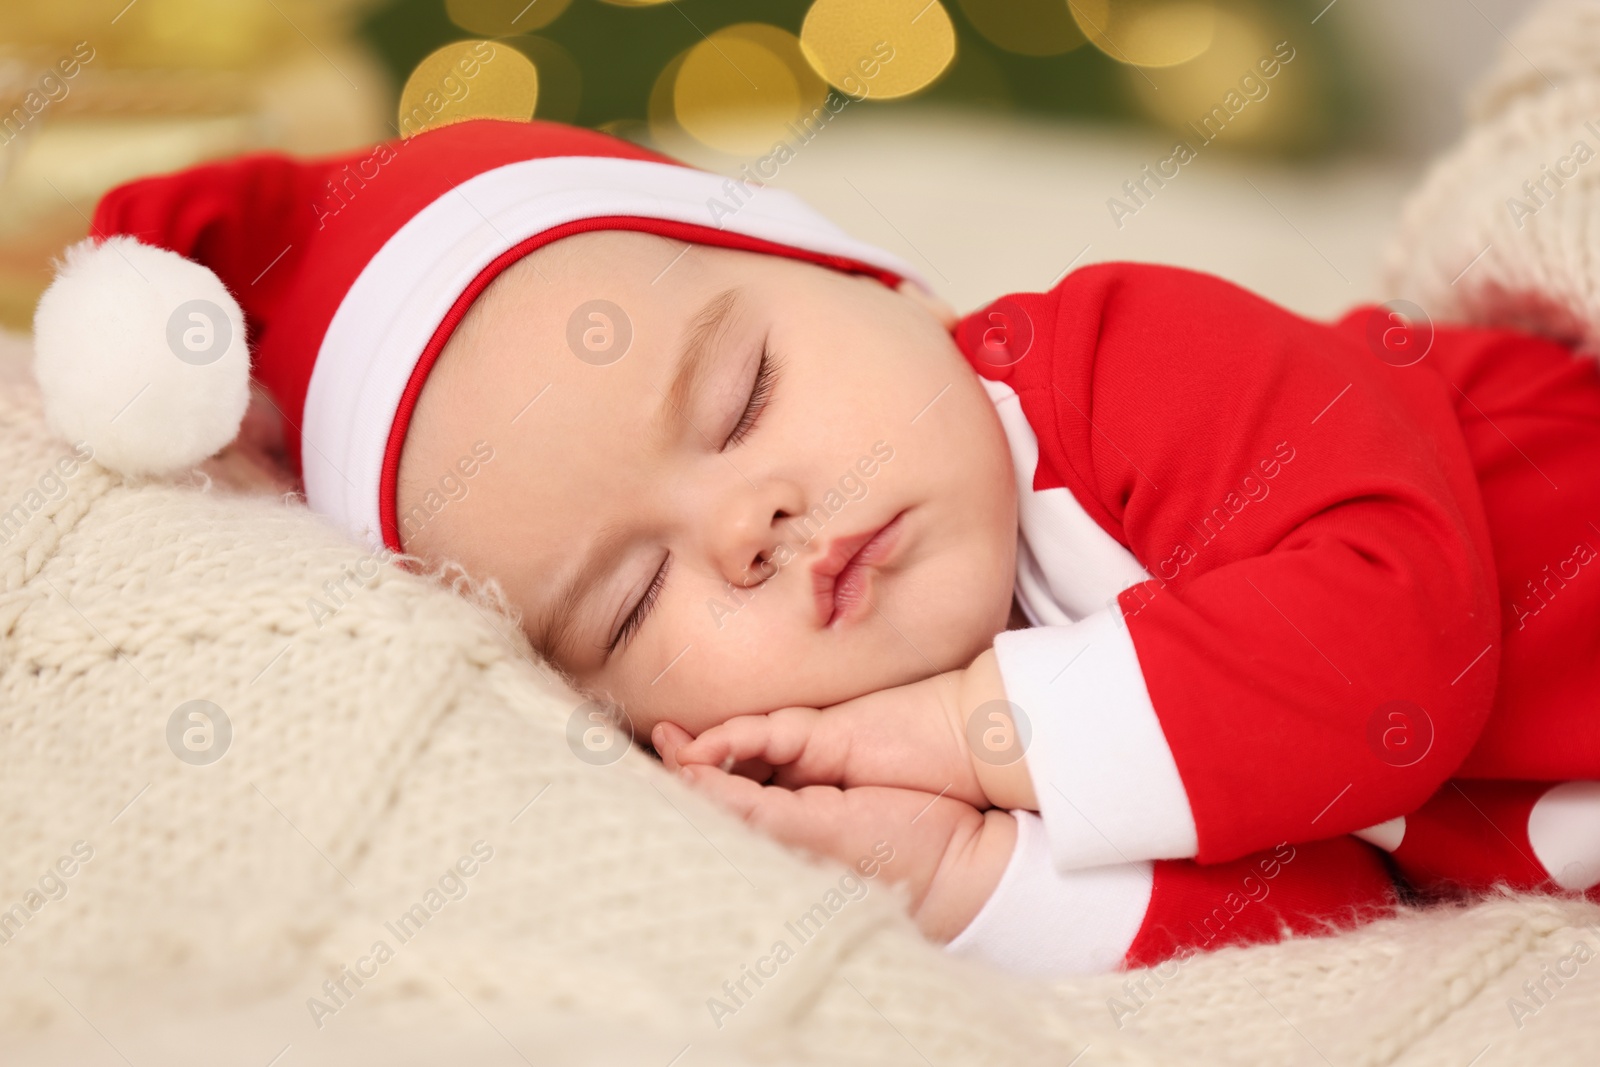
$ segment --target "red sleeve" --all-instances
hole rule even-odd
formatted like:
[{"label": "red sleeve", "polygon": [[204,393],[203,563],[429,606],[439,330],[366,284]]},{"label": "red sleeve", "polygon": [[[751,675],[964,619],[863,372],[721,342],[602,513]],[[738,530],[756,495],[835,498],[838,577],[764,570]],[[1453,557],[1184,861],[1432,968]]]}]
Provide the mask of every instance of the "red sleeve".
[{"label": "red sleeve", "polygon": [[[1427,363],[1391,367],[1354,334],[1304,319],[1217,278],[1176,268],[1114,263],[1079,269],[1049,293],[1010,296],[964,320],[956,335],[977,372],[1014,390],[1039,444],[1034,490],[1065,487],[1094,521],[1134,555],[1152,577],[1124,589],[1105,613],[1126,626],[1145,693],[1177,768],[1202,863],[1226,861],[1287,841],[1302,842],[1357,831],[1418,808],[1466,757],[1490,712],[1498,664],[1500,620],[1487,524],[1448,383]],[[1009,326],[999,351],[984,345],[985,331],[1001,320]],[[1177,824],[1185,813],[1153,811],[1123,819]],[[1171,858],[1172,853],[1138,852],[1138,832],[1122,858]],[[1062,700],[1104,689],[1066,684]]]},{"label": "red sleeve", "polygon": [[1124,960],[1124,968],[1150,967],[1192,951],[1212,950],[1229,945],[1279,941],[1286,930],[1301,935],[1326,934],[1354,927],[1392,911],[1400,898],[1378,851],[1350,837],[1299,845],[1284,844],[1224,864],[1201,865],[1186,861],[1158,861],[1154,864],[1152,892],[1145,916]]}]

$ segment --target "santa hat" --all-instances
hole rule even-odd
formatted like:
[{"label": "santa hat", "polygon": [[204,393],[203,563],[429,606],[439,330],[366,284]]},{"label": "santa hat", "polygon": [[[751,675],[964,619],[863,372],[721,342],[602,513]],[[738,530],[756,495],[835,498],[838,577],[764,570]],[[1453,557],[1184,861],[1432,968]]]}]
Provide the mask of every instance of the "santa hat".
[{"label": "santa hat", "polygon": [[289,462],[303,479],[308,505],[369,545],[401,549],[395,503],[401,444],[430,368],[475,298],[513,261],[563,236],[594,230],[635,230],[691,242],[788,256],[896,283],[922,280],[896,257],[850,237],[788,192],[754,187],[693,168],[605,134],[548,123],[483,120],[456,123],[334,158],[300,160],[269,152],[126,183],[103,196],[94,215],[91,237],[68,249],[34,316],[36,369],[51,429],[71,440],[86,440],[100,463],[128,474],[165,474],[193,466],[234,440],[249,402],[251,376],[267,390],[282,417]]}]

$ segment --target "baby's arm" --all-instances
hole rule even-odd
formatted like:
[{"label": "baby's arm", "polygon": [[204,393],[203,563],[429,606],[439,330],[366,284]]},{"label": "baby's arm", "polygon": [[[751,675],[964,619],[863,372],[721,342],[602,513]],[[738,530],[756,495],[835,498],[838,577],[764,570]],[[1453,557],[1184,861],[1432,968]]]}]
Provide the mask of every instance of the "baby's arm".
[{"label": "baby's arm", "polygon": [[[974,368],[1015,395],[996,408],[1037,435],[1038,463],[1019,469],[1020,508],[1034,566],[1018,573],[1049,621],[993,638],[1008,699],[1024,709],[1033,729],[1027,759],[1055,863],[1064,871],[1157,858],[1223,862],[1274,845],[1364,830],[1415,809],[1457,770],[1478,739],[1494,702],[1500,630],[1492,546],[1454,389],[1431,361],[1398,368],[1376,355],[1364,330],[1387,322],[1376,310],[1332,327],[1306,320],[1217,278],[1172,268],[1123,263],[1077,269],[1049,294],[1013,294],[1007,313],[1031,321],[1035,345],[1020,362],[996,368],[974,357]],[[982,315],[964,320],[957,337],[971,351]]]},{"label": "baby's arm", "polygon": [[900,787],[948,796],[977,807],[1038,808],[993,650],[987,650],[968,667],[866,695],[825,708],[789,707],[762,715],[738,716],[693,738],[669,723],[658,726],[652,739],[669,768],[686,765],[771,768],[770,783],[792,789],[813,785]]},{"label": "baby's arm", "polygon": [[[945,796],[897,788],[808,786],[792,791],[702,765],[687,765],[682,772],[695,787],[754,827],[790,845],[839,860],[905,889],[910,913],[924,935],[959,955],[977,958],[1016,973],[1052,978],[1154,965],[1184,952],[1280,939],[1286,928],[1300,934],[1324,933],[1382,913],[1396,901],[1392,882],[1378,852],[1349,837],[1275,848],[1215,866],[1181,861],[1142,861],[1075,871],[1056,870],[1039,816],[1026,812],[981,811]],[[879,861],[871,867],[859,867],[867,856]]]},{"label": "baby's arm", "polygon": [[980,812],[964,802],[916,790],[869,786],[845,789],[815,784],[792,790],[777,786],[765,786],[709,765],[686,765],[681,772],[692,785],[757,829],[783,842],[851,865],[868,856],[878,856],[883,879],[906,888],[910,913],[925,937],[945,943],[966,929],[992,895],[1014,851],[1017,834],[1016,819],[1001,811]]}]

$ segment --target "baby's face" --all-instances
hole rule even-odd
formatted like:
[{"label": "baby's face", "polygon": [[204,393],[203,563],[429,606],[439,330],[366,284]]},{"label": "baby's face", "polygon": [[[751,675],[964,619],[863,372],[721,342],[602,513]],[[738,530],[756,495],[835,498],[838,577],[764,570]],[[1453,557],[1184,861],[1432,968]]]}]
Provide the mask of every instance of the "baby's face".
[{"label": "baby's face", "polygon": [[403,536],[405,549],[429,559],[458,559],[474,576],[498,578],[536,647],[585,690],[620,702],[642,737],[660,720],[697,732],[733,716],[793,705],[822,706],[967,664],[1005,627],[1012,598],[1016,544],[1016,494],[1009,451],[992,404],[945,329],[924,304],[872,280],[785,258],[676,242],[631,232],[597,232],[560,240],[504,271],[478,301],[430,374],[404,444],[398,499],[401,522],[480,440],[494,449],[458,498]]}]

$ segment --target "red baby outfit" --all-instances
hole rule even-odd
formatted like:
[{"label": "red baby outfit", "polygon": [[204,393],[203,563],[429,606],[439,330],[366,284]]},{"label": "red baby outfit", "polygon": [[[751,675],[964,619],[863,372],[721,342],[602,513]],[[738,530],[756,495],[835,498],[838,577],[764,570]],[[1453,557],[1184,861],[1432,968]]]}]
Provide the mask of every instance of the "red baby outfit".
[{"label": "red baby outfit", "polygon": [[[1376,844],[1417,887],[1590,889],[1600,881],[1600,730],[1593,676],[1600,631],[1600,417],[1600,370],[1557,343],[1509,331],[1412,327],[1380,308],[1359,308],[1333,326],[1306,320],[1215,277],[1175,268],[1114,262],[1076,270],[1049,293],[1009,295],[961,321],[955,337],[992,397],[1011,447],[1019,484],[1018,601],[1034,626],[1000,634],[994,644],[1008,699],[1019,711],[1040,816],[1025,816],[1012,864],[985,910],[950,947],[1044,974],[1149,963],[1194,946],[1275,936],[1278,919],[1301,931],[1368,914],[1395,896]],[[1072,924],[1022,946],[1015,917],[1054,898],[1079,908]],[[1279,848],[1295,853],[1250,905],[1236,910],[1242,880]],[[1213,937],[1203,927],[1219,906],[1234,920]]]}]

